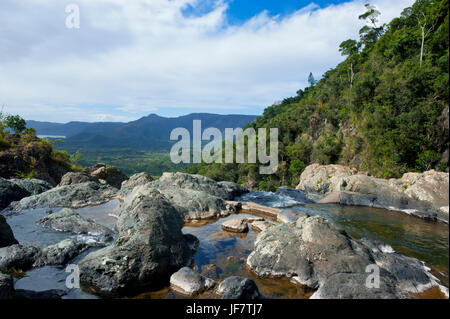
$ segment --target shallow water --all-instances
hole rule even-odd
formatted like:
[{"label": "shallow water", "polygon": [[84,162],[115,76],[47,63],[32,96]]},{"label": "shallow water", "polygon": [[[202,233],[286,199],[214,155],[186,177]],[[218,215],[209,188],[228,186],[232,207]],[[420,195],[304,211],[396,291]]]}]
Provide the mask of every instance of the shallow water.
[{"label": "shallow water", "polygon": [[[236,200],[251,201],[268,206],[306,211],[311,215],[320,215],[339,224],[352,236],[358,238],[364,237],[380,240],[390,245],[398,252],[422,260],[432,269],[434,274],[448,287],[449,236],[447,224],[428,222],[404,213],[373,208],[332,205],[308,204],[296,201],[288,196],[264,192],[252,192]],[[314,292],[309,289],[290,283],[288,279],[260,279],[246,268],[246,259],[253,249],[257,233],[250,229],[248,233],[240,234],[226,232],[221,229],[221,224],[228,219],[239,217],[251,217],[251,215],[241,214],[219,219],[185,225],[182,230],[185,234],[192,234],[200,240],[200,244],[194,256],[194,269],[200,273],[219,281],[233,275],[240,275],[254,279],[263,298],[307,298]],[[19,242],[43,247],[60,241],[75,234],[55,231],[36,224],[36,220],[46,216],[46,209],[27,210],[20,214],[5,216]],[[68,275],[63,267],[42,267],[27,272],[27,277],[21,279],[16,282],[16,288],[40,291],[50,289],[65,289],[65,279]],[[99,223],[112,228],[116,219],[110,215],[115,213],[120,204],[115,200],[102,205],[76,210],[82,215],[93,219]],[[173,292],[167,287],[159,291],[143,293],[132,298],[187,298]],[[92,295],[77,289],[72,289],[65,298],[97,298]],[[211,294],[205,294],[197,298],[217,298]],[[85,252],[70,263],[75,263],[89,252]]]}]

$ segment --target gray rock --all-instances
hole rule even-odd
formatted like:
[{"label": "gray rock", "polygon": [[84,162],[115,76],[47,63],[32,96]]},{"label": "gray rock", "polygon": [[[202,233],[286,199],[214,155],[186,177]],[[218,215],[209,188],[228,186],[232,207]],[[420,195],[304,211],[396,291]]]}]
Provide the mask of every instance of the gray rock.
[{"label": "gray rock", "polygon": [[12,245],[14,244],[18,244],[18,242],[15,238],[13,232],[11,228],[7,223],[5,218],[1,215],[0,216],[0,248]]},{"label": "gray rock", "polygon": [[8,208],[8,210],[17,211],[28,209],[43,207],[49,207],[53,208],[60,207],[74,207],[72,208],[82,207],[90,205],[97,205],[105,203],[116,195],[117,191],[118,190],[108,185],[101,185],[95,182],[88,182],[86,183],[57,187],[56,187],[41,194],[24,198],[18,202],[13,202]]},{"label": "gray rock", "polygon": [[401,179],[383,179],[372,177],[345,166],[337,165],[324,165],[314,164],[307,167],[300,177],[300,183],[296,188],[310,193],[321,194],[323,198],[318,202],[323,203],[338,203],[344,205],[358,205],[402,211],[411,215],[430,220],[440,220],[448,223],[448,211],[444,208],[449,206],[449,174],[432,170],[422,173],[405,173]]},{"label": "gray rock", "polygon": [[28,196],[37,195],[49,190],[54,187],[52,185],[47,182],[43,180],[32,178],[34,179],[10,179],[10,183],[11,182],[17,185],[26,191],[29,195],[26,196]]},{"label": "gray rock", "polygon": [[247,223],[244,218],[234,218],[236,219],[231,219],[224,222],[221,224],[222,229],[226,231],[239,233],[248,232],[249,228]]},{"label": "gray rock", "polygon": [[123,182],[122,183],[120,190],[121,188],[121,193],[125,194],[131,191],[137,186],[145,185],[146,184],[153,181],[153,179],[149,174],[145,173],[139,173],[133,175],[127,180]]},{"label": "gray rock", "polygon": [[211,279],[205,277],[197,273],[188,267],[183,267],[177,272],[172,275],[170,279],[170,283],[171,289],[175,291],[184,295],[192,296],[196,296],[199,294],[211,289],[215,286],[215,281]]},{"label": "gray rock", "polygon": [[85,169],[84,172],[88,173],[90,176],[95,178],[101,182],[112,186],[118,189],[120,189],[123,182],[127,180],[128,176],[118,169],[114,167],[103,164],[99,164]]},{"label": "gray rock", "polygon": [[104,235],[111,238],[115,232],[108,228],[80,215],[73,209],[66,208],[56,213],[53,213],[37,221],[37,223],[45,227],[49,227],[61,231],[65,231],[80,234]]},{"label": "gray rock", "polygon": [[14,289],[13,278],[9,275],[4,274],[0,272],[0,300],[8,299],[12,299],[14,296]]},{"label": "gray rock", "polygon": [[[390,246],[366,240],[354,240],[341,229],[334,224],[317,215],[313,217],[300,217],[296,223],[283,224],[269,229],[259,235],[255,243],[255,249],[247,259],[247,264],[257,275],[265,277],[286,277],[291,278],[302,284],[319,290],[314,294],[314,298],[328,298],[333,296],[343,298],[408,298],[408,293],[414,285],[419,291],[434,286],[440,286],[438,282],[418,260],[394,253]],[[368,266],[378,265],[380,272],[380,289],[368,289],[365,284],[369,274],[367,271]]]},{"label": "gray rock", "polygon": [[146,289],[157,288],[166,283],[172,274],[187,264],[191,257],[191,250],[181,231],[183,224],[182,216],[167,200],[161,193],[146,185],[135,189],[130,195],[126,197],[119,210],[119,218],[115,226],[119,233],[117,241],[112,245],[89,254],[78,263],[81,272],[80,279],[82,285],[93,289],[97,294],[108,297],[116,296],[139,291]]},{"label": "gray rock", "polygon": [[259,292],[255,282],[253,280],[243,277],[233,276],[228,278],[221,282],[217,290],[217,294],[221,295],[223,299],[257,299],[259,296]]},{"label": "gray rock", "polygon": [[95,178],[90,176],[85,172],[70,172],[66,174],[62,177],[61,181],[58,186],[65,186],[84,183],[92,181],[93,182],[98,182],[98,179]]},{"label": "gray rock", "polygon": [[20,200],[25,197],[30,195],[27,191],[16,184],[6,179],[0,177],[0,210],[3,209],[8,206],[11,202]]},{"label": "gray rock", "polygon": [[42,249],[39,255],[33,265],[35,267],[40,267],[48,265],[63,265],[65,264],[92,246],[84,242],[74,239],[69,238],[62,241],[56,244],[48,246]]},{"label": "gray rock", "polygon": [[32,246],[15,244],[4,248],[0,248],[0,270],[12,268],[23,270],[27,270],[31,268],[35,261],[39,256],[41,252],[40,249]]},{"label": "gray rock", "polygon": [[291,223],[295,222],[301,217],[308,217],[308,214],[304,212],[292,210],[288,209],[290,210],[283,210],[278,214],[277,219],[279,222],[284,223]]},{"label": "gray rock", "polygon": [[[237,184],[226,182],[218,182],[200,175],[193,175],[182,173],[164,173],[159,179],[149,183],[144,184],[145,187],[152,187],[156,189],[168,199],[176,208],[179,211],[183,214],[185,221],[224,217],[236,212],[236,208],[226,201],[231,199],[247,190]],[[128,187],[124,188],[118,195],[123,198],[143,185],[132,188]]]},{"label": "gray rock", "polygon": [[275,226],[275,224],[267,221],[256,221],[251,223],[251,228],[256,231],[259,232],[265,231],[271,227]]}]

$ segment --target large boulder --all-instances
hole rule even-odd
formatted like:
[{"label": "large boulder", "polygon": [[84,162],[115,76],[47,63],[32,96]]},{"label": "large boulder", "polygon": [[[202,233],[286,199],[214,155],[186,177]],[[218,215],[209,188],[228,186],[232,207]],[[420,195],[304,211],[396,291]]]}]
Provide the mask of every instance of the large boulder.
[{"label": "large boulder", "polygon": [[87,182],[92,181],[96,181],[102,184],[107,184],[119,189],[121,188],[121,184],[129,178],[126,175],[118,169],[114,167],[103,164],[98,164],[91,167],[86,168],[80,172],[70,172],[63,176],[59,185],[60,186],[64,186],[78,184]]},{"label": "large boulder", "polygon": [[[359,241],[352,238],[336,225],[319,216],[309,217],[304,216],[298,219],[296,223],[289,223],[270,228],[258,235],[255,245],[255,249],[247,259],[247,264],[257,275],[265,277],[286,277],[291,278],[299,283],[318,290],[313,296],[317,298],[328,298],[334,296],[344,298],[407,298],[411,296],[407,292],[421,292],[430,287],[439,286],[439,282],[428,271],[423,264],[415,259],[406,257],[373,244],[367,244],[367,241]],[[380,271],[380,284],[379,288],[367,286],[366,283],[371,267],[378,267]]]},{"label": "large boulder", "polygon": [[1,215],[0,216],[0,248],[16,244],[18,244],[17,240],[15,238],[11,228],[7,223],[5,218]]},{"label": "large boulder", "polygon": [[108,185],[104,185],[94,182],[88,182],[86,183],[57,187],[56,187],[41,194],[24,198],[18,202],[13,202],[8,208],[9,210],[18,211],[42,207],[49,207],[53,208],[60,207],[68,207],[77,208],[86,206],[103,204],[113,198],[118,190]]},{"label": "large boulder", "polygon": [[97,179],[88,175],[87,173],[83,172],[69,172],[62,177],[61,181],[58,186],[64,186],[78,184],[84,183],[92,181],[98,181]]},{"label": "large boulder", "polygon": [[160,192],[147,185],[135,188],[124,200],[119,210],[119,216],[116,226],[119,233],[118,238],[113,245],[91,253],[79,262],[81,272],[80,279],[82,286],[90,288],[98,294],[103,296],[110,297],[136,292],[143,289],[158,288],[166,284],[172,274],[187,264],[191,257],[191,249],[181,231],[183,224],[183,219],[179,212],[174,208]]},{"label": "large boulder", "polygon": [[66,231],[79,234],[103,235],[109,237],[113,237],[114,233],[111,229],[99,224],[92,220],[84,217],[80,215],[73,209],[65,208],[58,212],[49,215],[37,221],[37,223],[45,227],[49,227],[61,231]]},{"label": "large boulder", "polygon": [[23,270],[27,270],[31,268],[36,260],[39,256],[42,251],[38,248],[27,245],[14,244],[8,247],[0,248],[0,271],[11,268],[19,269]]},{"label": "large boulder", "polygon": [[18,201],[27,196],[29,196],[29,193],[27,191],[16,184],[6,179],[0,177],[0,210],[1,210],[8,206],[11,202],[16,201]]},{"label": "large boulder", "polygon": [[128,180],[123,181],[120,188],[122,193],[126,194],[127,193],[131,191],[137,186],[144,185],[153,181],[153,179],[149,174],[145,173],[139,173],[132,175]]},{"label": "large boulder", "polygon": [[438,219],[448,223],[449,189],[449,173],[430,171],[422,173],[407,173],[400,179],[382,179],[368,176],[348,167],[337,165],[324,165],[314,164],[307,167],[301,175],[299,184],[296,188],[304,191],[322,195],[318,203],[337,203],[345,205],[360,205],[402,211],[426,219],[434,220]]},{"label": "large boulder", "polygon": [[[237,210],[235,206],[228,201],[248,190],[236,184],[227,182],[218,182],[200,175],[192,175],[184,173],[164,173],[158,180],[148,183],[143,180],[144,184],[159,190],[183,215],[186,221],[204,219],[208,219],[227,216],[231,213],[235,213]],[[122,198],[134,190],[130,187],[127,187],[118,194]]]}]

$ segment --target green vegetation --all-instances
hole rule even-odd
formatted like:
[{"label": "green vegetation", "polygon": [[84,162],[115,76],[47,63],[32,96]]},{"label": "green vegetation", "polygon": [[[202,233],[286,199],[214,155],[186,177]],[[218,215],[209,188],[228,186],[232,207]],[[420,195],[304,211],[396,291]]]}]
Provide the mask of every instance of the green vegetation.
[{"label": "green vegetation", "polygon": [[382,178],[399,177],[407,171],[422,171],[430,169],[448,170],[448,163],[444,154],[448,150],[449,30],[448,0],[419,0],[410,8],[406,8],[399,17],[394,19],[387,25],[378,25],[379,12],[374,6],[366,5],[367,11],[358,18],[368,22],[360,31],[360,39],[343,41],[339,48],[341,54],[347,58],[336,67],[326,72],[316,84],[311,73],[309,78],[311,86],[297,92],[297,96],[286,99],[280,104],[270,106],[249,127],[279,128],[279,166],[275,175],[258,175],[258,164],[200,164],[189,168],[188,172],[202,174],[218,180],[228,180],[240,183],[250,183],[262,189],[272,190],[281,185],[295,186],[304,167],[312,163],[328,164],[337,163],[354,167]]},{"label": "green vegetation", "polygon": [[[145,172],[155,177],[161,176],[163,172],[173,172],[185,170],[189,165],[187,164],[176,164],[172,163],[169,153],[163,152],[148,151],[132,149],[109,149],[95,149],[89,148],[77,149],[69,147],[61,143],[56,143],[55,146],[60,149],[63,149],[72,155],[72,159],[76,159],[76,164],[83,167],[91,166],[100,163],[116,167],[129,176],[136,173]],[[82,156],[78,156],[77,154],[83,154]]]}]

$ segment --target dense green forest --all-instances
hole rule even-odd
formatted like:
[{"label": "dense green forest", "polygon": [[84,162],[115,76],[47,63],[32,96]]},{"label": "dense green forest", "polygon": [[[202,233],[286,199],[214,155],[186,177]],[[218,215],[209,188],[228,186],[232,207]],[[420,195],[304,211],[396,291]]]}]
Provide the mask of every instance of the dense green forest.
[{"label": "dense green forest", "polygon": [[258,164],[200,164],[189,168],[188,172],[202,174],[218,180],[228,180],[270,191],[281,185],[295,186],[303,169],[311,163],[331,164],[336,163],[348,165],[382,178],[398,177],[409,171],[422,171],[432,169],[448,171],[448,140],[449,28],[448,0],[421,0],[403,11],[400,17],[394,19],[387,25],[379,25],[378,20],[380,13],[375,6],[366,5],[367,11],[355,19],[365,20],[367,24],[360,31],[360,40],[345,40],[338,49],[346,59],[336,67],[326,72],[317,83],[311,78],[311,86],[297,92],[297,96],[285,99],[282,103],[268,107],[249,127],[277,127],[279,131],[279,166],[275,175],[259,175]]}]

